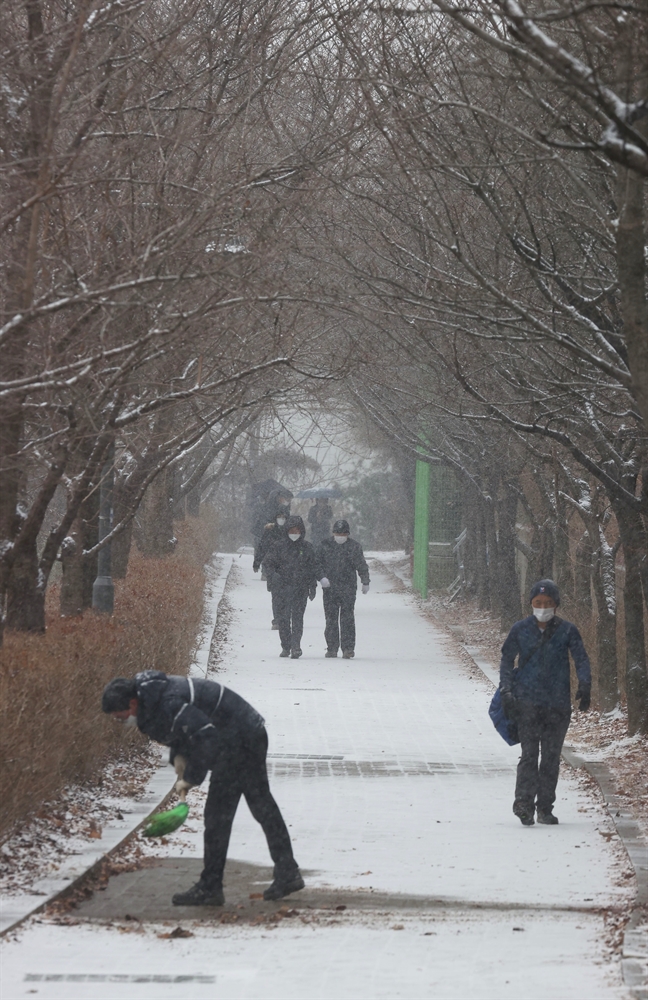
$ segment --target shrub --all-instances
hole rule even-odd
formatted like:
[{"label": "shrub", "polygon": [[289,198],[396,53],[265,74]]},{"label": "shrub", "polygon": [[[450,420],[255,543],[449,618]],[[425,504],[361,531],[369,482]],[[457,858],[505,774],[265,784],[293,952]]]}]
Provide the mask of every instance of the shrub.
[{"label": "shrub", "polygon": [[47,630],[44,636],[7,632],[4,648],[0,650],[0,753],[4,762],[0,775],[0,795],[3,805],[0,834],[39,808],[42,802],[53,798],[66,784],[98,780],[103,766],[122,745],[125,737],[120,728],[100,711],[100,697],[104,684],[114,676],[131,676],[142,669],[155,668],[171,673],[187,673],[199,633],[203,611],[204,565],[214,548],[214,530],[208,519],[190,519],[176,526],[178,544],[174,553],[164,560],[146,558],[133,551],[126,579],[115,581],[115,615],[109,618],[91,611],[74,618],[59,618],[57,587],[51,587],[47,603]]}]

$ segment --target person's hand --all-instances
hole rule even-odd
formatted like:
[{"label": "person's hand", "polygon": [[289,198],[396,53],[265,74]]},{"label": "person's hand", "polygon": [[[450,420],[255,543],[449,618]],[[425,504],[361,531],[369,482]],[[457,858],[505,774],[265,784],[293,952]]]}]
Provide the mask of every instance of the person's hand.
[{"label": "person's hand", "polygon": [[173,765],[178,779],[182,779],[183,777],[187,762],[186,758],[180,754],[176,754],[173,761]]},{"label": "person's hand", "polygon": [[260,565],[259,563],[255,562],[253,564],[253,572],[257,573],[259,571]]},{"label": "person's hand", "polygon": [[517,711],[517,700],[511,691],[507,690],[501,692],[501,701],[505,716],[510,719],[514,719]]},{"label": "person's hand", "polygon": [[314,586],[310,588],[309,593],[309,598],[312,602],[315,598],[316,594],[316,586]]},{"label": "person's hand", "polygon": [[585,712],[589,710],[591,699],[591,685],[584,684],[580,684],[576,693],[576,699],[579,703],[579,710]]},{"label": "person's hand", "polygon": [[370,587],[370,584],[363,584],[362,587],[362,593],[366,595],[369,591]]},{"label": "person's hand", "polygon": [[193,787],[190,783],[186,781],[182,778],[178,778],[178,779],[175,783],[174,788],[175,792],[184,800],[188,791]]},{"label": "person's hand", "polygon": [[322,577],[319,582],[322,588],[325,589],[330,587],[330,582],[327,577]]}]

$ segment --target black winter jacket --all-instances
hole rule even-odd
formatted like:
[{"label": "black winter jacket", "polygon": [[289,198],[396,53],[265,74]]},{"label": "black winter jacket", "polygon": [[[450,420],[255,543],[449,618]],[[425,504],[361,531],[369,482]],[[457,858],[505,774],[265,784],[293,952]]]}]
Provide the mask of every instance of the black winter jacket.
[{"label": "black winter jacket", "polygon": [[186,758],[185,780],[193,785],[200,785],[220,754],[243,743],[263,727],[265,721],[256,710],[239,695],[218,683],[203,679],[167,675],[161,671],[147,670],[136,675],[138,705],[137,724],[139,729],[155,741],[171,748],[170,759],[172,764],[177,753]]},{"label": "black winter jacket", "polygon": [[319,576],[328,578],[332,591],[355,591],[357,587],[357,573],[363,585],[369,584],[370,580],[368,567],[360,543],[349,537],[345,543],[339,544],[332,538],[323,540],[317,550]]},{"label": "black winter jacket", "polygon": [[307,520],[311,526],[311,534],[314,540],[318,542],[330,535],[331,529],[331,523],[333,519],[333,511],[329,504],[324,505],[315,505],[309,509]]},{"label": "black winter jacket", "polygon": [[292,497],[292,493],[284,489],[272,491],[268,498],[258,511],[252,526],[252,533],[255,538],[261,538],[265,528],[268,523],[274,522],[277,515],[277,510],[281,505],[279,501],[281,497]]},{"label": "black winter jacket", "polygon": [[[571,711],[569,652],[573,657],[579,684],[591,686],[591,673],[589,660],[580,633],[575,625],[556,616],[549,622],[544,630],[539,629],[535,616],[531,615],[514,624],[502,647],[502,656],[500,666],[500,687],[502,691],[511,691],[516,698],[540,706],[548,707],[567,714]],[[517,656],[518,666],[514,667]]]},{"label": "black winter jacket", "polygon": [[269,589],[273,590],[292,589],[310,592],[314,593],[318,577],[317,570],[317,565],[314,547],[302,537],[296,543],[286,536],[273,545],[264,559],[264,567],[268,581]]},{"label": "black winter jacket", "polygon": [[265,528],[264,532],[256,547],[254,555],[253,568],[258,569],[266,557],[272,546],[286,536],[286,528],[275,523]]}]

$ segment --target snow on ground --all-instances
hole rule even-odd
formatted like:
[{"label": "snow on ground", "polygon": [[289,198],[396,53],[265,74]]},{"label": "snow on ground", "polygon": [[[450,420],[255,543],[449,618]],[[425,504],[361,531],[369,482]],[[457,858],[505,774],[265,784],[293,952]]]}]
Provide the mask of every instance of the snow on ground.
[{"label": "snow on ground", "polygon": [[[492,688],[455,658],[452,643],[417,612],[415,602],[374,571],[371,592],[357,600],[358,644],[354,661],[324,659],[322,595],[307,607],[302,659],[280,659],[278,633],[270,631],[269,594],[251,570],[251,556],[242,554],[234,563],[238,586],[227,589],[233,617],[218,677],[253,703],[265,716],[270,738],[271,784],[294,837],[295,853],[312,886],[357,889],[358,909],[282,920],[275,928],[191,922],[191,939],[169,939],[169,925],[68,925],[34,921],[3,946],[3,1000],[36,994],[40,997],[244,998],[491,998],[625,998],[617,961],[610,953],[606,915],[626,904],[632,885],[627,860],[589,783],[567,769],[561,779],[556,807],[561,826],[523,828],[511,813],[517,751],[499,739],[486,714]],[[263,836],[243,803],[234,826],[229,857],[264,865],[269,862]],[[201,855],[200,792],[191,792],[192,811],[188,825],[163,844],[147,845],[147,854]],[[429,909],[363,910],[362,901],[373,891],[431,898]],[[299,911],[299,893],[287,901]]]}]

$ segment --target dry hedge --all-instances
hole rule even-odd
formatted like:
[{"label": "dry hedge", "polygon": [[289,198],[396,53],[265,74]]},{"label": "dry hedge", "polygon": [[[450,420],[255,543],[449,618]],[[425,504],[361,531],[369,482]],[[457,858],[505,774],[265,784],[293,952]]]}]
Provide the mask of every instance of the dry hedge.
[{"label": "dry hedge", "polygon": [[110,619],[90,611],[76,618],[59,618],[57,587],[48,596],[47,633],[42,636],[8,633],[0,653],[0,753],[4,766],[0,769],[1,835],[53,797],[68,783],[97,780],[104,765],[125,740],[122,730],[100,711],[100,696],[104,685],[112,676],[130,676],[141,669],[156,668],[172,673],[185,673],[190,665],[203,614],[204,565],[214,548],[214,526],[205,519],[190,519],[177,526],[178,545],[173,555],[163,560],[146,558],[134,551],[125,580],[115,581],[115,614]]}]

